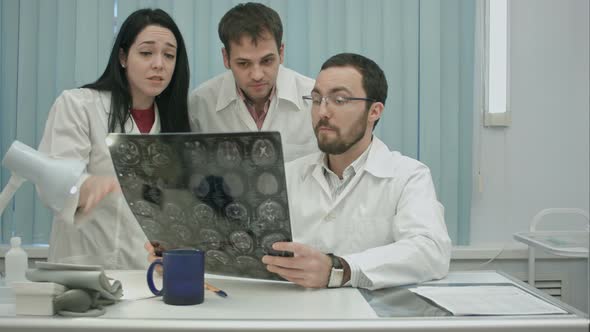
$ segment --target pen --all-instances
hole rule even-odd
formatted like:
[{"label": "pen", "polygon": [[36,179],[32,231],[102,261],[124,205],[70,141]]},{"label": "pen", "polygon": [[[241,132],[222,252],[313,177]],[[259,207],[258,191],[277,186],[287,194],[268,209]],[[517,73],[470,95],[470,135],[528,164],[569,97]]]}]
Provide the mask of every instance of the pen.
[{"label": "pen", "polygon": [[221,297],[227,297],[227,293],[220,289],[206,282],[205,283],[205,287],[206,289],[215,293]]}]

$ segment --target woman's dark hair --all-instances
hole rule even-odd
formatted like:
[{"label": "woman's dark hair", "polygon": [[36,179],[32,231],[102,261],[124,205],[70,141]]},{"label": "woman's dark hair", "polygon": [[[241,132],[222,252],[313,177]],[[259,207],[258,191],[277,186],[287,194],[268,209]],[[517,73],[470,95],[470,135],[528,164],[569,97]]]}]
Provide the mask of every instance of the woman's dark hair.
[{"label": "woman's dark hair", "polygon": [[107,66],[98,80],[82,87],[103,91],[111,91],[111,102],[108,123],[109,132],[114,132],[118,129],[125,133],[125,124],[131,116],[132,99],[129,86],[125,72],[120,63],[120,49],[127,55],[131,46],[140,32],[148,26],[153,25],[160,26],[171,31],[176,38],[177,46],[177,53],[175,69],[170,82],[166,88],[155,100],[158,109],[161,126],[161,132],[186,132],[190,131],[188,116],[188,109],[187,100],[190,74],[185,44],[179,29],[171,17],[164,11],[160,9],[141,9],[132,13],[122,24],[113,46]]}]

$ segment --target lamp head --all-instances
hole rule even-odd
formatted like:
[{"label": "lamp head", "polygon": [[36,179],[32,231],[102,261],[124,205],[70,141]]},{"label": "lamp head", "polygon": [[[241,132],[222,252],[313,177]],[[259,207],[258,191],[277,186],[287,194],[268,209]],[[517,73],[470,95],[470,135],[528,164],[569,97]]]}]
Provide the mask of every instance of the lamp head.
[{"label": "lamp head", "polygon": [[78,160],[58,159],[50,158],[42,153],[18,141],[14,141],[5,156],[2,163],[6,167],[15,175],[19,176],[34,183],[41,199],[48,207],[57,212],[62,209],[68,196],[75,194],[78,190],[77,183],[81,176],[85,168],[84,163]]}]

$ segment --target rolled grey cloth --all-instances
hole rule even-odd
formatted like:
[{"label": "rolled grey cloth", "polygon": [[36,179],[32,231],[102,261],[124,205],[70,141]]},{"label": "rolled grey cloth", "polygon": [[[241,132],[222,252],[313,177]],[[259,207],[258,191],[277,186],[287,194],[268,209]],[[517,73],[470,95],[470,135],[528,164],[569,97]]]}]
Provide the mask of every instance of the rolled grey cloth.
[{"label": "rolled grey cloth", "polygon": [[102,315],[106,312],[102,304],[99,300],[99,293],[94,291],[79,289],[72,289],[54,297],[54,307],[58,315],[74,317],[96,317]]},{"label": "rolled grey cloth", "polygon": [[110,279],[105,275],[103,271],[64,270],[49,270],[36,268],[27,270],[26,276],[30,281],[39,282],[53,282],[64,286],[70,289],[87,289],[97,291],[104,299],[109,300],[113,303],[121,298],[123,293],[121,282],[115,279],[111,285]]},{"label": "rolled grey cloth", "polygon": [[39,282],[53,282],[65,286],[68,290],[54,298],[54,303],[57,313],[64,316],[99,316],[105,313],[103,306],[115,303],[122,297],[123,292],[121,282],[113,279],[107,277],[102,270],[57,269],[48,269],[38,268],[27,270],[26,276],[30,281]]}]

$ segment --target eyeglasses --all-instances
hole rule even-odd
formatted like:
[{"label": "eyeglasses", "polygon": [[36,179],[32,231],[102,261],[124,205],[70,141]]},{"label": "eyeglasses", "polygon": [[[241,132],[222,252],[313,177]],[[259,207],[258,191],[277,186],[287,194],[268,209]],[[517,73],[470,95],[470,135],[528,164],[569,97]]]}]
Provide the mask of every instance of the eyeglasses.
[{"label": "eyeglasses", "polygon": [[353,101],[365,101],[376,102],[376,100],[371,98],[353,97],[348,97],[340,95],[331,95],[323,96],[319,95],[312,95],[302,96],[303,100],[311,101],[313,107],[319,107],[324,99],[327,105],[329,103],[335,106],[344,106]]}]

